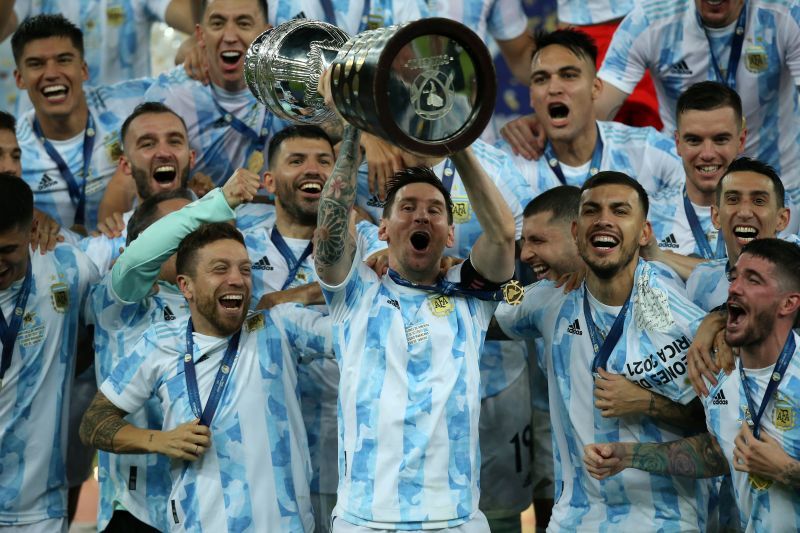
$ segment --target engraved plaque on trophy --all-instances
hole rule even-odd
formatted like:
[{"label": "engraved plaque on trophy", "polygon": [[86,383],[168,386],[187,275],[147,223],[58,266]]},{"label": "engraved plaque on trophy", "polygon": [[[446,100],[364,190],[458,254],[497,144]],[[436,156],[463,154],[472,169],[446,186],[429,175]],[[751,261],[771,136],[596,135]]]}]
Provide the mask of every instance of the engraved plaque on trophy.
[{"label": "engraved plaque on trophy", "polygon": [[432,18],[395,26],[366,31],[351,38],[333,25],[318,21],[294,20],[263,33],[251,45],[245,60],[245,78],[254,95],[279,117],[295,122],[321,123],[331,118],[333,111],[326,108],[322,96],[316,91],[319,78],[326,68],[331,68],[331,90],[336,111],[351,124],[412,152],[428,155],[444,155],[466,148],[481,134],[492,115],[496,91],[496,79],[491,57],[481,39],[464,25],[448,19]]}]

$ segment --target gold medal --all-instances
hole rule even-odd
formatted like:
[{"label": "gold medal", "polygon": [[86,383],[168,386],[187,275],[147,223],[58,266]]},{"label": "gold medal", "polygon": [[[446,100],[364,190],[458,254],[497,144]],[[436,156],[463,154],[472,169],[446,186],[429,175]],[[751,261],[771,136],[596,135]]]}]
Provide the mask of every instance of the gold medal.
[{"label": "gold medal", "polygon": [[752,473],[748,475],[748,481],[752,488],[758,491],[764,491],[769,489],[774,482]]},{"label": "gold medal", "polygon": [[256,150],[251,153],[248,159],[247,164],[247,168],[252,172],[256,173],[260,173],[264,166],[265,159],[263,154],[260,150]]},{"label": "gold medal", "polygon": [[524,295],[524,287],[516,280],[513,279],[502,286],[502,288],[504,299],[508,304],[514,306],[518,305],[522,302]]}]

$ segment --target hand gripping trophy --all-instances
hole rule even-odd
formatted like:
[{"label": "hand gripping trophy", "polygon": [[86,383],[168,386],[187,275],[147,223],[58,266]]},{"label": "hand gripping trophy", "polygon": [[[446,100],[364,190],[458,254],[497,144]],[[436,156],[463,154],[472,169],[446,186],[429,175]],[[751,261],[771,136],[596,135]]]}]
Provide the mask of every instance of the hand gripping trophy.
[{"label": "hand gripping trophy", "polygon": [[296,19],[266,31],[254,40],[246,54],[244,76],[252,93],[277,116],[293,122],[319,124],[333,117],[333,110],[326,108],[323,97],[317,90],[319,77],[331,67],[331,90],[336,111],[353,126],[378,136],[403,149],[423,155],[443,156],[465,148],[481,135],[492,115],[496,93],[496,79],[491,57],[481,39],[466,26],[448,19],[430,18],[395,26],[366,31],[352,37],[335,26],[319,21]]}]

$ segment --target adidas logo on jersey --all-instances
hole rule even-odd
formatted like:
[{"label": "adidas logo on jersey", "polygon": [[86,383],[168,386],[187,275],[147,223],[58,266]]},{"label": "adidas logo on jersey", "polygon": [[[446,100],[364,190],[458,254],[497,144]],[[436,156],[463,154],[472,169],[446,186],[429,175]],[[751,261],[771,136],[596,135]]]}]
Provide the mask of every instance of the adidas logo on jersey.
[{"label": "adidas logo on jersey", "polygon": [[399,310],[400,309],[399,302],[395,299],[387,299],[387,303]]},{"label": "adidas logo on jersey", "polygon": [[372,195],[367,201],[367,205],[370,207],[382,208],[385,204],[385,202],[381,200],[380,199],[377,195]]},{"label": "adidas logo on jersey", "polygon": [[56,184],[57,182],[46,174],[44,174],[38,186],[38,190],[41,191],[46,189]]},{"label": "adidas logo on jersey", "polygon": [[680,247],[675,238],[674,233],[671,233],[661,241],[657,244],[661,248],[674,248],[676,249]]},{"label": "adidas logo on jersey", "polygon": [[579,321],[577,318],[572,324],[568,326],[567,331],[569,333],[575,335],[582,335],[582,332],[579,325]]},{"label": "adidas logo on jersey", "polygon": [[723,390],[719,390],[712,400],[712,404],[715,405],[728,405],[728,401],[725,397],[724,392]]},{"label": "adidas logo on jersey", "polygon": [[681,76],[689,76],[693,74],[692,70],[688,67],[687,63],[683,60],[681,60],[670,67],[671,73]]},{"label": "adidas logo on jersey", "polygon": [[263,257],[253,264],[251,268],[254,269],[259,270],[272,271],[273,269],[267,257],[263,255]]},{"label": "adidas logo on jersey", "polygon": [[171,321],[176,319],[175,315],[169,307],[167,304],[164,309],[163,317],[165,321]]}]

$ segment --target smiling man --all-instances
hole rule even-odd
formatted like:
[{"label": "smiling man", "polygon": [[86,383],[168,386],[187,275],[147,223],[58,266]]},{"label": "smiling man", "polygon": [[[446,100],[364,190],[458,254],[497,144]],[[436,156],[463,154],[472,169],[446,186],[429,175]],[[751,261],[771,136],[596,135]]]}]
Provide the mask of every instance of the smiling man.
[{"label": "smiling man", "polygon": [[[790,224],[790,212],[785,206],[785,194],[783,182],[773,168],[759,161],[743,157],[733,162],[717,185],[715,196],[715,203],[712,207],[712,222],[725,239],[727,257],[700,264],[693,270],[686,283],[687,293],[694,303],[707,311],[725,303],[729,285],[727,275],[731,265],[735,264],[744,245],[757,238],[773,238]],[[796,237],[790,236],[788,240],[799,242]]]},{"label": "smiling man", "polygon": [[617,170],[633,176],[651,193],[665,187],[682,183],[683,171],[671,141],[653,128],[636,128],[613,122],[598,122],[593,105],[604,85],[596,76],[595,63],[598,50],[590,37],[584,33],[573,29],[562,29],[536,37],[537,50],[531,61],[530,100],[547,138],[544,156],[537,161],[530,161],[520,156],[515,156],[515,162],[530,183],[535,195],[558,185],[581,186],[587,179],[601,170]]},{"label": "smiling man", "polygon": [[693,83],[710,80],[725,84],[741,96],[744,117],[749,131],[745,148],[747,153],[770,165],[785,177],[787,191],[793,191],[800,186],[800,178],[794,174],[800,160],[800,108],[796,105],[797,87],[800,82],[800,15],[793,2],[775,2],[768,0],[666,0],[649,2],[638,2],[617,29],[598,75],[606,83],[597,106],[600,117],[613,117],[619,107],[648,69],[656,88],[664,131],[670,132],[675,129],[677,100],[682,92]]},{"label": "smiling man", "polygon": [[677,150],[682,159],[686,177],[684,184],[660,191],[652,197],[650,219],[655,237],[660,248],[684,255],[691,255],[708,260],[726,257],[725,241],[712,224],[712,207],[715,202],[717,184],[735,158],[743,152],[747,132],[742,118],[741,101],[735,91],[720,83],[709,81],[692,85],[679,97],[677,105],[677,129],[674,134]]},{"label": "smiling man", "polygon": [[[121,126],[122,152],[120,159],[122,171],[135,185],[138,204],[159,193],[185,188],[190,172],[194,165],[195,153],[189,148],[187,131],[182,119],[165,105],[155,102],[146,102],[137,106]],[[90,257],[102,274],[106,273],[118,257],[127,237],[127,224],[133,214],[133,209],[120,215],[122,226],[116,236],[102,234],[84,238],[77,244]]]},{"label": "smiling man", "polygon": [[[571,228],[579,253],[588,268],[583,287],[567,294],[546,280],[528,288],[521,306],[501,305],[495,315],[500,326],[512,338],[543,338],[544,351],[539,358],[547,373],[555,452],[556,500],[548,531],[596,531],[611,518],[616,528],[640,531],[673,528],[684,531],[704,531],[708,497],[704,484],[646,475],[632,476],[604,485],[590,479],[583,467],[582,445],[600,440],[621,438],[644,442],[685,434],[684,427],[700,408],[688,383],[681,376],[686,373],[684,354],[703,313],[673,289],[671,278],[656,266],[639,259],[639,248],[650,239],[647,196],[640,184],[622,173],[600,172],[583,184],[578,215]],[[649,404],[625,416],[609,415],[595,391],[609,388],[616,379],[626,379],[649,391]]]},{"label": "smiling man", "polygon": [[89,75],[83,56],[83,39],[80,30],[60,15],[40,15],[24,21],[13,35],[12,44],[17,68],[15,75],[18,87],[26,90],[35,108],[18,120],[17,136],[22,152],[23,178],[33,190],[36,207],[50,216],[63,227],[70,228],[74,225],[90,231],[97,226],[97,211],[103,192],[116,168],[120,153],[119,128],[151,83],[146,80],[136,80],[85,90],[83,85]]},{"label": "smiling man", "polygon": [[[281,306],[247,317],[251,292],[251,265],[241,234],[230,224],[206,221],[234,219],[233,208],[254,198],[259,186],[259,176],[241,169],[220,189],[215,189],[205,197],[155,222],[130,245],[135,257],[152,258],[143,269],[144,261],[128,262],[111,274],[128,277],[128,298],[141,300],[152,287],[152,272],[177,249],[176,268],[178,286],[187,302],[191,316],[160,322],[151,326],[125,359],[114,367],[84,418],[81,430],[83,440],[111,453],[160,453],[178,461],[172,461],[172,485],[165,516],[171,530],[201,529],[211,531],[252,529],[256,531],[282,530],[312,532],[314,523],[309,496],[310,468],[307,443],[297,395],[296,366],[300,357],[322,354],[331,350],[319,313],[301,307]],[[162,431],[134,427],[122,419],[128,413],[138,411],[150,398],[156,401],[163,412]],[[136,279],[149,278],[149,283],[136,283]],[[235,498],[228,497],[235,486]]]},{"label": "smiling man", "polygon": [[731,271],[731,283],[727,297],[728,315],[725,333],[726,343],[738,348],[737,368],[731,373],[719,372],[717,383],[704,400],[708,432],[683,440],[661,443],[603,442],[588,445],[585,450],[586,466],[592,476],[607,483],[615,478],[608,477],[632,468],[657,474],[701,478],[730,473],[733,477],[741,529],[750,532],[795,532],[800,526],[800,515],[797,510],[797,491],[800,487],[800,433],[796,423],[800,377],[799,337],[793,330],[800,308],[800,247],[777,239],[765,238],[746,243]]},{"label": "smiling man", "polygon": [[247,87],[243,75],[244,55],[252,40],[269,27],[267,20],[267,4],[265,0],[213,0],[206,3],[201,24],[197,26],[196,37],[204,51],[209,73],[210,83],[205,85],[188,77],[183,67],[178,67],[161,76],[145,96],[146,100],[162,101],[186,121],[191,147],[198,153],[195,171],[203,174],[219,185],[239,167],[245,167],[258,174],[266,169],[263,153],[264,146],[273,133],[283,128],[285,124],[260,105]]}]

